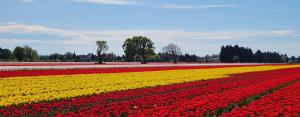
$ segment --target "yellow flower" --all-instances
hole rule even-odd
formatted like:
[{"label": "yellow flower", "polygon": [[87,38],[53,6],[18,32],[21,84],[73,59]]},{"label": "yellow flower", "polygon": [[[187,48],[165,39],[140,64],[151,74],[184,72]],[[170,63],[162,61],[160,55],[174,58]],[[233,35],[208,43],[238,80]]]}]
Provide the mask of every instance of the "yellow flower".
[{"label": "yellow flower", "polygon": [[179,70],[154,71],[140,72],[115,73],[103,74],[92,74],[70,75],[42,76],[21,77],[5,78],[0,79],[0,106],[6,106],[14,104],[27,103],[37,102],[45,100],[50,100],[66,98],[70,98],[79,96],[97,94],[111,92],[120,90],[124,90],[148,87],[152,87],[160,85],[167,85],[194,81],[228,77],[228,75],[249,72],[263,71],[297,67],[300,67],[300,65],[278,65],[276,66],[262,66],[240,67],[217,68],[209,69],[201,69]]}]

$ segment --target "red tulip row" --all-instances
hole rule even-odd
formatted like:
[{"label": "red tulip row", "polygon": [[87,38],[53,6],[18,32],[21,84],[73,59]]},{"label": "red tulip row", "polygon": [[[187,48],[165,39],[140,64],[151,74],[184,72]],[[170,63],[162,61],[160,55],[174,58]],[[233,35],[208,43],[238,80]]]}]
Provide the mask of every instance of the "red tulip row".
[{"label": "red tulip row", "polygon": [[230,117],[231,115],[242,116],[269,116],[273,117],[277,116],[292,117],[300,116],[300,80],[296,83],[281,89],[269,95],[267,95],[258,100],[254,101],[248,105],[243,106],[240,108],[236,108],[234,109],[229,113],[224,114],[221,116],[226,117]]},{"label": "red tulip row", "polygon": [[[191,69],[205,69],[216,68],[233,67],[237,67],[246,66],[244,65],[227,65],[223,66],[185,66],[167,67],[152,67],[134,68],[108,68],[90,69],[73,69],[55,70],[29,70],[11,71],[0,71],[0,78],[12,77],[16,77],[21,76],[19,77],[26,76],[37,76],[56,75],[65,75],[84,74],[88,74],[107,73],[113,73],[132,72],[136,72],[153,71],[172,70]],[[249,66],[258,66],[256,65],[246,65]]]},{"label": "red tulip row", "polygon": [[116,116],[124,114],[129,115],[135,115],[140,114],[149,115],[168,115],[179,114],[183,116],[187,114],[191,115],[195,114],[199,115],[204,114],[210,114],[219,108],[223,108],[228,106],[228,104],[240,101],[248,97],[262,92],[268,89],[273,88],[293,80],[300,76],[298,72],[300,68],[292,68],[286,69],[251,73],[247,73],[235,75],[229,78],[216,79],[212,80],[193,82],[173,85],[131,90],[98,95],[82,97],[57,101],[47,102],[34,104],[30,104],[22,106],[11,106],[0,109],[0,113],[4,115],[20,116],[25,115],[36,116],[40,114],[47,115],[81,115],[94,114],[102,116],[114,115]]},{"label": "red tulip row", "polygon": [[220,114],[217,110],[221,108],[227,108],[230,104],[237,103],[251,96],[256,95],[262,93],[267,90],[278,87],[285,84],[297,79],[299,79],[300,75],[300,74],[293,74],[295,75],[291,75],[284,77],[280,76],[280,78],[274,77],[274,79],[265,81],[250,85],[248,85],[241,87],[235,88],[231,90],[227,90],[222,92],[217,92],[210,94],[206,95],[198,96],[189,100],[179,101],[171,104],[167,102],[165,105],[152,108],[148,109],[137,109],[133,111],[135,112],[130,113],[128,113],[134,116],[152,116],[150,115],[159,116],[196,116],[213,115]]}]

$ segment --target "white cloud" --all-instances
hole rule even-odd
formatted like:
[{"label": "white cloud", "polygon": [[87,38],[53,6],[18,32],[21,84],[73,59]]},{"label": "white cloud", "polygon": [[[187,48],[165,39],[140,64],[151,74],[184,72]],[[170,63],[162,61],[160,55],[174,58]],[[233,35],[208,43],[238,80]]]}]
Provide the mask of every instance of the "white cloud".
[{"label": "white cloud", "polygon": [[[68,0],[71,1],[86,3],[100,4],[115,5],[134,5],[141,4],[139,3],[134,0]],[[19,2],[30,3],[38,0],[15,0]]]},{"label": "white cloud", "polygon": [[28,3],[36,1],[34,0],[18,0],[19,2],[23,2]]},{"label": "white cloud", "polygon": [[277,31],[273,31],[274,36],[275,35],[284,36],[294,35],[295,36],[299,36],[299,35],[296,31],[292,30],[275,30]]},{"label": "white cloud", "polygon": [[144,35],[156,40],[160,41],[167,40],[174,40],[183,39],[181,40],[188,39],[212,39],[216,40],[233,39],[242,39],[258,37],[266,37],[287,36],[296,36],[298,32],[291,30],[260,30],[256,31],[252,30],[236,30],[216,31],[196,31],[176,30],[112,30],[110,31],[79,31],[79,32],[92,37],[102,37],[103,39],[107,38],[108,39],[118,39],[123,40],[129,37],[136,35]]},{"label": "white cloud", "polygon": [[114,52],[122,52],[121,46],[123,42],[126,38],[131,37],[137,35],[141,35],[146,36],[150,38],[155,42],[157,47],[161,47],[167,43],[176,42],[184,40],[199,40],[203,39],[210,40],[229,40],[248,39],[262,37],[284,37],[299,36],[299,32],[297,31],[287,29],[277,30],[234,30],[212,31],[198,31],[176,30],[84,30],[80,31],[68,30],[56,28],[51,28],[46,26],[38,25],[32,25],[20,23],[10,23],[8,24],[0,25],[0,33],[8,34],[12,35],[25,34],[44,34],[58,36],[62,36],[67,39],[46,40],[41,37],[34,39],[29,39],[15,38],[17,39],[1,37],[0,34],[0,40],[2,44],[6,44],[14,46],[22,44],[44,44],[50,46],[50,44],[57,46],[73,48],[80,49],[77,51],[83,51],[82,48],[89,48],[94,46],[96,40],[105,40],[109,43],[113,43],[111,50]]},{"label": "white cloud", "polygon": [[51,34],[55,34],[65,36],[74,36],[78,35],[78,34],[68,31],[62,30],[64,29],[60,29],[50,28],[45,26],[39,25],[34,25],[18,23],[7,23],[9,24],[1,25],[0,26],[0,32],[4,32],[5,34],[5,32],[16,33],[36,33]]},{"label": "white cloud", "polygon": [[19,44],[17,45],[22,44],[31,44],[38,43],[42,43],[42,41],[41,40],[27,39],[23,39],[15,38],[13,39],[9,38],[11,39],[5,38],[0,38],[1,44],[6,45],[12,45]]},{"label": "white cloud", "polygon": [[120,5],[133,5],[138,4],[138,3],[132,0],[76,0],[74,1],[83,2],[90,3],[101,4],[105,4]]},{"label": "white cloud", "polygon": [[38,25],[32,25],[20,23],[9,23],[4,25],[0,25],[0,33],[8,33],[13,35],[24,34],[46,34],[45,37],[50,36],[48,35],[58,36],[62,36],[66,38],[64,39],[58,39],[52,40],[48,39],[44,39],[40,36],[36,38],[28,39],[30,38],[23,38],[25,39],[19,38],[9,38],[1,37],[0,35],[0,41],[5,45],[15,46],[18,45],[29,45],[33,44],[49,46],[54,46],[64,48],[72,48],[68,50],[75,50],[79,51],[82,50],[78,48],[84,48],[94,44],[94,42],[99,38],[89,37],[84,34],[72,31],[64,30],[65,29],[51,28],[46,26]]},{"label": "white cloud", "polygon": [[219,4],[203,5],[185,5],[169,4],[163,4],[159,7],[166,9],[199,9],[212,8],[216,8],[231,7],[235,7],[235,5],[231,4]]},{"label": "white cloud", "polygon": [[56,28],[51,28],[46,26],[38,25],[32,25],[20,23],[7,23],[9,24],[0,25],[0,33],[24,34],[31,34],[35,33],[42,34],[47,34],[61,36],[65,36],[74,41],[96,39],[94,38],[101,39],[120,40],[124,40],[129,37],[136,35],[143,35],[151,37],[154,39],[160,40],[165,39],[163,40],[186,39],[238,39],[242,39],[254,37],[263,37],[267,36],[271,37],[278,36],[299,36],[299,33],[293,30],[286,29],[278,30],[235,30],[213,31],[200,31],[174,30],[93,30],[77,31],[73,31]]}]

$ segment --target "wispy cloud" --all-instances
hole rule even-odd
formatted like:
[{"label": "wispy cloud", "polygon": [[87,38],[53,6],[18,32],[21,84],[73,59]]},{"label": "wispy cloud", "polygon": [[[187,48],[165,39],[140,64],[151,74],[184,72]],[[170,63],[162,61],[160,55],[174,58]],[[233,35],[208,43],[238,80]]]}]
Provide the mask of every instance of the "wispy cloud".
[{"label": "wispy cloud", "polygon": [[73,0],[75,1],[80,2],[91,3],[100,4],[104,4],[119,5],[133,5],[140,4],[138,2],[131,0]]},{"label": "wispy cloud", "polygon": [[9,24],[0,25],[0,32],[5,33],[15,33],[19,34],[26,33],[32,33],[49,34],[65,36],[72,36],[76,37],[77,36],[81,36],[80,34],[76,33],[75,33],[61,29],[47,27],[47,26],[38,25],[34,25],[19,23],[7,23]]},{"label": "wispy cloud", "polygon": [[159,7],[166,9],[199,9],[214,8],[219,8],[230,7],[234,7],[237,5],[229,4],[218,4],[202,5],[187,5],[171,4],[163,4]]},{"label": "wispy cloud", "polygon": [[19,2],[23,2],[28,3],[36,1],[34,0],[16,0]]},{"label": "wispy cloud", "polygon": [[[158,47],[158,51],[163,46],[171,42],[181,42],[185,40],[199,40],[203,39],[208,40],[228,40],[249,39],[261,37],[286,37],[299,36],[299,32],[294,30],[287,29],[271,30],[234,30],[212,31],[201,31],[173,30],[162,30],[158,29],[154,30],[146,30],[142,29],[138,30],[76,30],[68,30],[40,25],[35,25],[20,23],[9,23],[0,25],[0,34],[8,34],[13,36],[9,38],[0,35],[1,44],[13,47],[19,45],[36,45],[41,46],[45,45],[53,47],[64,48],[63,50],[58,50],[54,49],[50,50],[38,50],[40,51],[44,51],[44,53],[48,53],[57,52],[67,51],[86,52],[86,50],[92,52],[94,51],[95,41],[100,39],[108,41],[110,45],[112,52],[120,52],[117,54],[122,54],[122,44],[126,38],[131,37],[137,35],[141,35],[146,36],[152,39],[156,43],[156,47]],[[30,35],[35,34],[45,34],[45,38],[46,38],[50,35],[62,37],[65,39],[54,39],[56,40],[47,39],[43,39],[43,36],[35,37],[34,36],[29,38],[27,37],[21,38],[23,37],[18,36],[20,34],[26,34]],[[16,36],[15,39],[13,35]]]},{"label": "wispy cloud", "polygon": [[215,39],[241,39],[254,37],[271,36],[269,37],[280,36],[299,36],[299,32],[290,29],[270,30],[234,30],[212,31],[198,31],[176,30],[178,29],[170,30],[114,30],[94,30],[76,31],[64,30],[66,29],[52,28],[41,25],[34,25],[19,23],[7,23],[9,24],[0,25],[0,33],[24,34],[32,34],[36,33],[41,34],[47,34],[61,36],[69,37],[71,39],[80,39],[85,38],[87,39],[95,37],[106,39],[106,38],[111,39],[125,39],[128,37],[136,35],[143,35],[153,37],[159,39]]},{"label": "wispy cloud", "polygon": [[175,30],[122,30],[100,31],[78,31],[88,36],[101,37],[108,39],[120,39],[122,40],[135,35],[143,35],[148,36],[153,39],[156,40],[160,41],[169,40],[167,41],[182,39],[180,40],[189,39],[202,39],[223,40],[246,39],[258,37],[269,37],[290,36],[298,36],[297,32],[292,30],[284,29],[280,30],[235,30],[213,31],[197,31]]},{"label": "wispy cloud", "polygon": [[300,32],[288,29],[270,30],[234,30],[212,31],[198,31],[176,30],[177,29],[171,30],[117,30],[84,30],[78,31],[61,29],[57,28],[51,28],[46,26],[38,25],[32,25],[20,23],[7,23],[9,24],[0,25],[0,33],[15,35],[22,34],[43,34],[61,36],[63,36],[67,39],[57,39],[54,41],[49,39],[47,40],[38,39],[18,38],[15,39],[11,38],[10,39],[0,36],[1,43],[13,45],[17,45],[21,43],[26,44],[44,44],[61,45],[64,47],[90,47],[94,45],[95,41],[100,39],[116,43],[115,48],[119,48],[119,52],[121,49],[121,44],[126,38],[131,37],[137,35],[141,35],[146,36],[150,38],[155,42],[159,42],[158,46],[161,46],[171,42],[175,42],[179,40],[193,39],[194,40],[204,39],[209,40],[227,40],[248,39],[260,37],[284,37],[299,36],[299,33]]},{"label": "wispy cloud", "polygon": [[0,39],[2,43],[2,44],[9,45],[24,44],[31,44],[38,43],[42,43],[42,41],[40,40],[31,39],[27,39],[13,38],[8,38],[10,39],[6,38],[0,38]]},{"label": "wispy cloud", "polygon": [[[34,25],[19,23],[7,23],[9,24],[1,25],[0,26],[0,33],[9,33],[14,35],[23,34],[44,34],[58,36],[62,36],[67,38],[67,39],[55,41],[48,40],[44,41],[32,41],[32,39],[21,39],[23,40],[17,39],[13,39],[15,40],[19,40],[23,42],[27,40],[30,42],[41,43],[52,43],[70,45],[75,44],[73,45],[79,44],[87,38],[88,38],[86,35],[79,33],[62,29],[55,28],[51,28],[46,26],[40,25]],[[6,39],[5,42],[8,42]],[[36,40],[38,39],[33,39]],[[0,37],[1,39],[1,35]]]}]

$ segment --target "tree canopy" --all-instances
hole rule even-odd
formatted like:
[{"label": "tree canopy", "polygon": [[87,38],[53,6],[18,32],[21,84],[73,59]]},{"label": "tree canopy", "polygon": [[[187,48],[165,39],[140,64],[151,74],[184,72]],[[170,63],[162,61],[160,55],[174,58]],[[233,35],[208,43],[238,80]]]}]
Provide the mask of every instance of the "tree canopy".
[{"label": "tree canopy", "polygon": [[177,57],[182,53],[181,48],[177,45],[173,43],[171,43],[169,44],[163,48],[163,53],[165,53],[172,56],[174,64],[175,63],[177,63]]},{"label": "tree canopy", "polygon": [[100,64],[104,63],[103,62],[103,56],[102,56],[104,52],[106,52],[108,50],[108,46],[106,41],[96,41],[96,44],[98,48],[97,48],[98,62]]},{"label": "tree canopy", "polygon": [[12,52],[8,49],[4,49],[0,48],[0,60],[7,60],[11,59]]},{"label": "tree canopy", "polygon": [[125,51],[126,61],[132,61],[138,57],[142,59],[142,63],[146,63],[148,58],[156,53],[154,53],[155,46],[154,48],[154,43],[148,38],[144,36],[134,36],[131,38],[127,38],[124,43],[123,45],[124,53]]},{"label": "tree canopy", "polygon": [[20,47],[22,46],[17,46],[13,51],[13,58],[14,58],[19,61],[28,61],[32,62],[33,61],[37,61],[38,59],[38,52],[30,47],[28,46]]},{"label": "tree canopy", "polygon": [[249,62],[268,63],[274,63],[287,62],[289,61],[285,60],[285,57],[288,58],[287,56],[281,55],[277,52],[262,52],[261,50],[257,50],[257,52],[255,53],[253,53],[252,49],[243,47],[239,47],[238,45],[233,46],[229,45],[225,46],[222,46],[221,48],[220,57],[220,61],[223,62]]}]

